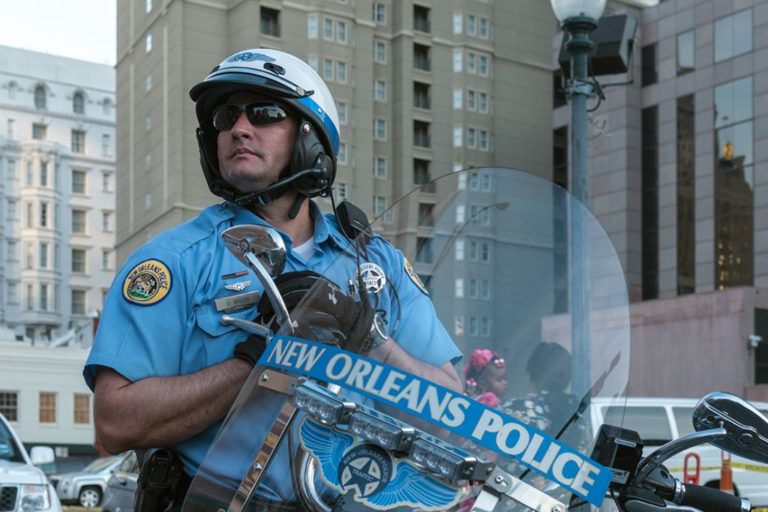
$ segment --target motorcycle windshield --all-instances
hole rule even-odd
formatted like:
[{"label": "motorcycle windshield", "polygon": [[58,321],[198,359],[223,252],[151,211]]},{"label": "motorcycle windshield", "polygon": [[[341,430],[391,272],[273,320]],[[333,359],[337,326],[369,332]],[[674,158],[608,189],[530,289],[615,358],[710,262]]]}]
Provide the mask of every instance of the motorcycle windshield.
[{"label": "motorcycle windshield", "polygon": [[[619,258],[605,230],[583,205],[558,186],[532,174],[505,168],[478,168],[452,173],[419,187],[373,221],[373,239],[362,235],[339,250],[334,262],[317,271],[340,287],[335,292],[319,280],[311,286],[271,341],[229,413],[189,489],[183,510],[513,510],[553,510],[552,506],[598,506],[605,496],[612,473],[591,458],[598,426],[593,423],[590,405],[623,407],[628,378],[630,342],[627,287]],[[319,320],[340,291],[378,312],[379,328],[393,338],[364,356],[348,351],[358,330]]]}]

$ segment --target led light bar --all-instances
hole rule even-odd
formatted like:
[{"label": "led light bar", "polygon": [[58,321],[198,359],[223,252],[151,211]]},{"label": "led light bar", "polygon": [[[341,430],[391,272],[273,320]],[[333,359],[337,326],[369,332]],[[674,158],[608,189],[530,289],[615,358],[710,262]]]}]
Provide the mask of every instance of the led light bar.
[{"label": "led light bar", "polygon": [[349,416],[356,408],[355,404],[351,402],[346,402],[319,388],[310,387],[308,383],[295,387],[292,398],[292,402],[294,406],[310,415],[322,423],[329,425],[344,424],[348,422]]},{"label": "led light bar", "polygon": [[416,432],[414,428],[407,426],[401,426],[396,422],[384,416],[375,416],[364,409],[358,409],[350,417],[349,432],[371,443],[375,444],[387,450],[403,452],[408,450],[414,439]]},{"label": "led light bar", "polygon": [[417,438],[413,442],[409,455],[409,459],[451,482],[463,480],[484,480],[494,468],[493,463],[482,461],[467,452],[460,451],[454,447],[425,438]]}]

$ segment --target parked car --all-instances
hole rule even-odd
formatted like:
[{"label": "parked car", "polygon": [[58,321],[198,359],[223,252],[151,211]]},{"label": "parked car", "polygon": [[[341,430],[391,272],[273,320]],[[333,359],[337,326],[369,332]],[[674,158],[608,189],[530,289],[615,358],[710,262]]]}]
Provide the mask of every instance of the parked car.
[{"label": "parked car", "polygon": [[108,480],[126,457],[128,453],[120,455],[100,458],[95,460],[83,469],[82,471],[57,475],[56,491],[62,503],[67,504],[76,504],[88,508],[100,506]]},{"label": "parked car", "polygon": [[137,458],[134,452],[131,452],[125,459],[109,480],[103,497],[102,506],[102,512],[133,512],[135,495],[137,484],[139,469]]},{"label": "parked car", "polygon": [[[622,426],[638,432],[644,443],[643,456],[648,455],[665,443],[694,431],[692,421],[692,413],[699,399],[675,398],[644,398],[628,397],[626,406],[610,405],[599,398],[593,400],[591,407],[593,428],[597,429],[603,423]],[[686,457],[690,454],[695,454],[688,458],[689,476],[696,479],[695,484],[719,488],[722,464],[721,459],[722,451],[710,444],[696,446],[670,458],[665,464],[674,477],[683,481],[685,476]],[[750,499],[754,507],[768,507],[768,465],[735,456],[731,456],[732,476],[735,494]],[[750,402],[753,406],[765,415],[768,411],[768,402]],[[695,456],[699,457],[700,471],[696,473]]]},{"label": "parked car", "polygon": [[43,472],[37,465],[48,464],[54,460],[54,451],[51,447],[34,446],[29,455],[4,416],[0,413],[0,510],[4,511],[17,512],[32,510],[55,512],[61,512],[62,508],[55,491]]}]

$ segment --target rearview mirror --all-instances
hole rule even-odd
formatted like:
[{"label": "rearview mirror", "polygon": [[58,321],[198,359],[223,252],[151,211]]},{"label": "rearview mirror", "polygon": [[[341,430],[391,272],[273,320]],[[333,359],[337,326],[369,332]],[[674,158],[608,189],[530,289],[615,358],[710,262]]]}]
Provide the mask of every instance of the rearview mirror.
[{"label": "rearview mirror", "polygon": [[721,427],[727,431],[727,435],[711,442],[717,447],[738,456],[762,463],[768,463],[768,420],[755,408],[747,402],[736,396],[720,392],[714,392],[704,397],[697,405],[693,413],[693,424],[696,431],[706,430]]}]

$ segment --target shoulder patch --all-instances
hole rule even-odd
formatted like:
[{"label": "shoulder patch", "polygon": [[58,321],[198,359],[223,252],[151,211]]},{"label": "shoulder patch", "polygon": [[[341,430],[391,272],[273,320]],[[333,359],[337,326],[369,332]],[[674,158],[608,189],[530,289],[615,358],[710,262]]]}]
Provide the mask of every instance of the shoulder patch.
[{"label": "shoulder patch", "polygon": [[170,292],[172,281],[171,274],[166,265],[160,261],[155,259],[148,259],[138,264],[130,271],[125,279],[123,286],[123,295],[126,300],[133,303],[146,306],[155,304],[161,301]]},{"label": "shoulder patch", "polygon": [[404,264],[404,268],[406,272],[410,278],[419,289],[426,294],[429,295],[429,293],[426,288],[424,284],[416,273],[413,267],[407,258],[403,257]]}]

